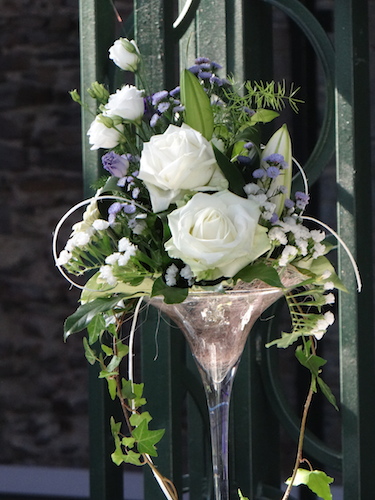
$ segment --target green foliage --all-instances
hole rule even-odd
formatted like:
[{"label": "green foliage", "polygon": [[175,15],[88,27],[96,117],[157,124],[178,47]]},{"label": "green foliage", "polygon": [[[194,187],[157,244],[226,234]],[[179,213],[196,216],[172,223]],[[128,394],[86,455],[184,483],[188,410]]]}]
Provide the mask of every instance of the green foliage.
[{"label": "green foliage", "polygon": [[[330,485],[334,479],[326,475],[323,471],[315,470],[308,470],[299,468],[297,472],[296,478],[293,482],[293,486],[297,486],[302,484],[308,486],[308,488],[320,498],[324,500],[332,500],[332,496],[329,484]],[[286,482],[286,484],[290,484],[291,478],[289,478]]]},{"label": "green foliage", "polygon": [[162,277],[160,277],[154,281],[153,288],[152,287],[151,297],[159,296],[163,296],[166,304],[176,303],[180,303],[184,301],[188,295],[188,288],[171,287],[166,284]]},{"label": "green foliage", "polygon": [[256,262],[258,263],[248,265],[236,274],[233,279],[236,280],[241,280],[247,282],[251,282],[256,279],[260,280],[266,283],[271,286],[283,288],[283,284],[281,283],[280,278],[276,270],[272,267],[268,265],[263,262]]},{"label": "green foliage", "polygon": [[64,326],[64,338],[67,339],[72,334],[84,330],[98,314],[112,310],[120,301],[126,295],[120,294],[107,298],[98,298],[88,303],[82,305],[70,316],[66,320]]},{"label": "green foliage", "polygon": [[135,438],[139,452],[147,454],[151,456],[157,456],[157,453],[155,445],[160,441],[163,436],[165,431],[164,429],[154,430],[149,430],[148,426],[148,422],[146,418],[143,418],[140,422],[138,426],[132,431],[132,436]]},{"label": "green foliage", "polygon": [[209,99],[198,79],[188,69],[182,70],[180,83],[181,91],[181,101],[185,108],[184,113],[184,122],[202,134],[207,140],[211,140],[214,127],[214,121],[211,104]]},{"label": "green foliage", "polygon": [[238,489],[238,493],[239,497],[240,500],[250,500],[246,497],[244,497],[240,489]]},{"label": "green foliage", "polygon": [[243,177],[237,167],[217,148],[213,144],[213,149],[215,154],[216,160],[222,172],[228,181],[230,190],[241,197],[245,197],[245,193],[243,187],[245,184]]}]

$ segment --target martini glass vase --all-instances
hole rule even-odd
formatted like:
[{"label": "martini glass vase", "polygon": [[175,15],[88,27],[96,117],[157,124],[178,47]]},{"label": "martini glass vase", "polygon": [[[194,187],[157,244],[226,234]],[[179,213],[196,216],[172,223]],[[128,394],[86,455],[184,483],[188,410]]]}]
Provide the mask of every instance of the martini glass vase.
[{"label": "martini glass vase", "polygon": [[228,453],[228,427],[230,398],[235,374],[249,333],[256,320],[270,305],[283,295],[283,289],[271,287],[258,280],[250,284],[241,282],[234,288],[224,291],[191,291],[183,303],[175,304],[165,304],[161,298],[152,298],[151,303],[169,316],[182,331],[188,343],[199,370],[204,387],[209,412],[215,500],[229,500]]}]

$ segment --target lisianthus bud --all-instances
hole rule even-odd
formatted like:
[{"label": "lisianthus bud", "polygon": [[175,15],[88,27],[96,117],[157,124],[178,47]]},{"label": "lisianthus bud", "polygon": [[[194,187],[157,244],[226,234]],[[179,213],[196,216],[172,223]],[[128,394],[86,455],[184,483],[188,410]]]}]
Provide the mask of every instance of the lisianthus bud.
[{"label": "lisianthus bud", "polygon": [[117,66],[124,70],[134,72],[137,70],[140,60],[140,54],[137,46],[134,40],[129,41],[128,39],[124,38],[120,38],[116,40],[109,50],[109,58],[112,59]]},{"label": "lisianthus bud", "polygon": [[78,103],[81,104],[81,98],[77,90],[75,89],[69,92],[69,93],[73,101]]},{"label": "lisianthus bud", "polygon": [[95,83],[92,83],[90,88],[87,89],[87,91],[91,97],[97,100],[103,104],[106,104],[108,100],[109,96],[109,92],[108,91],[104,86],[104,85],[97,82],[93,82]]}]

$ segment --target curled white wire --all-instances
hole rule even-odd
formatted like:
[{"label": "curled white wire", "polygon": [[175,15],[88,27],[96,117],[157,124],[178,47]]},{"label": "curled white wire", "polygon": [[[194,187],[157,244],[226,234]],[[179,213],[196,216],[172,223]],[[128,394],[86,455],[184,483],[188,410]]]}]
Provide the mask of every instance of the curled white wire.
[{"label": "curled white wire", "polygon": [[352,265],[355,275],[357,283],[357,289],[359,293],[362,288],[362,283],[358,267],[356,262],[353,256],[348,247],[339,235],[331,228],[326,224],[312,217],[308,216],[301,216],[301,218],[305,220],[309,220],[316,223],[324,228],[330,232],[339,242],[344,249],[348,256]]}]

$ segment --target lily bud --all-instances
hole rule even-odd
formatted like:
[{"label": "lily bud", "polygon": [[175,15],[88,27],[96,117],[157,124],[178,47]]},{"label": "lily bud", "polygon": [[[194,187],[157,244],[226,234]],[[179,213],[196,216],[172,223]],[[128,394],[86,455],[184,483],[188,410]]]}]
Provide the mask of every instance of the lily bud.
[{"label": "lily bud", "polygon": [[[277,158],[280,162],[279,175],[272,179],[269,189],[270,201],[276,205],[275,212],[279,217],[283,211],[285,200],[290,197],[292,176],[292,149],[290,136],[286,124],[285,124],[275,132],[266,145],[261,155],[261,160],[263,165],[272,158]],[[274,197],[271,193],[275,193]]]}]

